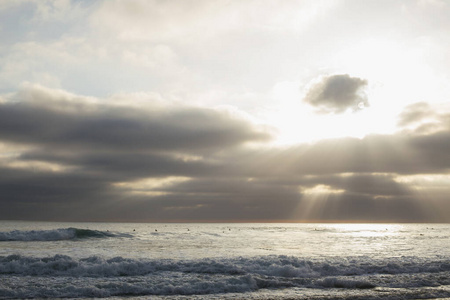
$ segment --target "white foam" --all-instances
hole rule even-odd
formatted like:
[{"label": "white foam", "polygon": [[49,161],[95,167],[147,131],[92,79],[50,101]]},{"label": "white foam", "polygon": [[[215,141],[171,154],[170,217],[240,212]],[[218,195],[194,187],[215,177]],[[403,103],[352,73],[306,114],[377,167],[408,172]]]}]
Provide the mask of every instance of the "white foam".
[{"label": "white foam", "polygon": [[304,259],[286,256],[268,256],[248,258],[182,260],[168,259],[163,260],[133,259],[118,257],[107,259],[95,256],[79,259],[61,255],[40,258],[17,255],[0,256],[0,298],[65,297],[100,297],[150,295],[187,295],[229,293],[244,293],[257,291],[262,289],[305,288],[328,289],[369,289],[375,287],[400,288],[424,286],[432,287],[450,285],[450,262],[448,258],[424,259],[410,257],[374,260],[365,257],[324,259]]},{"label": "white foam", "polygon": [[397,258],[377,260],[362,257],[353,259],[337,258],[333,260],[325,260],[313,259],[305,260],[300,258],[283,256],[267,256],[252,258],[181,260],[156,260],[134,259],[119,257],[108,259],[94,256],[81,259],[76,259],[63,255],[39,258],[16,255],[0,256],[0,274],[29,275],[72,276],[80,277],[87,276],[101,277],[122,276],[138,276],[150,274],[157,272],[174,272],[208,274],[244,275],[251,274],[287,278],[316,278],[328,276],[355,276],[375,274],[408,274],[450,272],[450,261],[444,258],[433,260],[406,258]]}]

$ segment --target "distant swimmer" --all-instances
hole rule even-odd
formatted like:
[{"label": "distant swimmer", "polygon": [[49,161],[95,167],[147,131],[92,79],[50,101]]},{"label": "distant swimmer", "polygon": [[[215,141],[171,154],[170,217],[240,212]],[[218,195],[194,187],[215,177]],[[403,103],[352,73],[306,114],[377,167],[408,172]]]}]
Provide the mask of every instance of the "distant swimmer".
[{"label": "distant swimmer", "polygon": [[157,232],[157,229],[155,229],[155,232]]},{"label": "distant swimmer", "polygon": [[133,229],[133,233],[134,232],[137,230]]}]

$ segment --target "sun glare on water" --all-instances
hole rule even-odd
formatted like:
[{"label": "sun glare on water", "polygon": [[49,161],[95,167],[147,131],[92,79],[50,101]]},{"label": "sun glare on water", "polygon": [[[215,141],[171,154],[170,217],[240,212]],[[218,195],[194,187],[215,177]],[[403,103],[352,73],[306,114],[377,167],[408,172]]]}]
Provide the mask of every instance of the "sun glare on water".
[{"label": "sun glare on water", "polygon": [[371,237],[384,236],[396,234],[401,230],[402,225],[392,224],[374,224],[366,223],[368,224],[353,223],[348,224],[337,224],[329,225],[339,233],[346,234],[352,236]]}]

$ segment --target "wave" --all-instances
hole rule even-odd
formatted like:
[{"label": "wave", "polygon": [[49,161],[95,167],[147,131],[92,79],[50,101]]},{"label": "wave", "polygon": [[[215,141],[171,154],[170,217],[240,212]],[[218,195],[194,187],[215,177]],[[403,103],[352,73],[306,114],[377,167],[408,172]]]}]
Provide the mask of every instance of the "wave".
[{"label": "wave", "polygon": [[66,229],[43,230],[22,231],[16,230],[8,232],[0,232],[0,241],[49,241],[70,240],[74,240],[94,238],[102,238],[125,237],[131,237],[131,235],[111,232],[107,231],[102,231],[86,229],[72,228],[64,228]]},{"label": "wave", "polygon": [[[436,293],[435,287],[450,285],[450,262],[448,258],[425,259],[410,257],[383,259],[373,259],[365,257],[325,259],[306,259],[284,256],[268,256],[248,258],[235,258],[184,260],[166,259],[162,260],[134,259],[119,257],[108,259],[95,256],[79,259],[63,255],[41,258],[18,255],[0,256],[0,298],[45,297],[97,297],[153,295],[182,295],[255,292],[265,289],[279,290],[289,288],[338,289],[350,289],[363,290],[376,288],[403,289],[427,287],[430,293]],[[450,289],[437,291],[440,296],[450,297]]]},{"label": "wave", "polygon": [[85,258],[77,259],[64,255],[57,255],[50,257],[30,257],[19,255],[11,255],[7,256],[0,256],[0,274],[66,276],[80,277],[85,276],[95,277],[130,276],[140,276],[164,271],[189,273],[239,275],[254,274],[287,278],[315,278],[327,276],[358,276],[374,274],[404,274],[450,272],[450,260],[446,258],[431,260],[422,258],[406,257],[383,259],[376,259],[365,257],[325,259],[305,259],[283,255],[277,256],[273,255],[249,258],[232,258],[188,260],[162,259],[157,260],[116,257],[107,259],[96,256]]}]

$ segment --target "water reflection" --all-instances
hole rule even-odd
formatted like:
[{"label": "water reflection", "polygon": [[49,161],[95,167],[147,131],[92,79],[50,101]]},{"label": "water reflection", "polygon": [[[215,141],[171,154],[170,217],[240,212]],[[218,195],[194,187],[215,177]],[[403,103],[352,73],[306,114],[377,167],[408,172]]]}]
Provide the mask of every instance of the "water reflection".
[{"label": "water reflection", "polygon": [[399,224],[356,224],[352,223],[350,224],[331,224],[326,226],[334,229],[338,233],[349,235],[355,237],[378,237],[398,235],[402,231],[404,226]]}]

